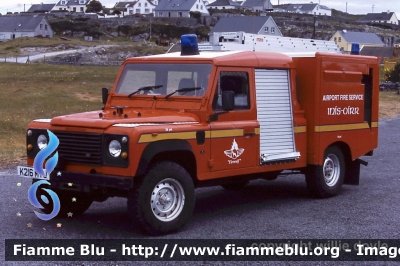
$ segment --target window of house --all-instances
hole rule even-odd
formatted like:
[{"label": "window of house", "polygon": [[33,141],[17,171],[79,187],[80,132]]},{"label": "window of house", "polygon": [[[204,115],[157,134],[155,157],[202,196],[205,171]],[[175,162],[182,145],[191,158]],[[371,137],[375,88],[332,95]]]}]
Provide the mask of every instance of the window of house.
[{"label": "window of house", "polygon": [[136,9],[136,13],[140,13],[140,9]]},{"label": "window of house", "polygon": [[61,5],[65,5],[66,3],[66,1],[61,1]]},{"label": "window of house", "polygon": [[141,7],[141,3],[139,3],[138,6]]},{"label": "window of house", "polygon": [[200,8],[199,7],[197,3],[196,5],[196,9]]},{"label": "window of house", "polygon": [[269,32],[269,27],[265,27],[264,30],[265,32]]},{"label": "window of house", "polygon": [[73,12],[76,12],[76,7],[73,7]]},{"label": "window of house", "polygon": [[201,4],[200,9],[203,10],[203,5],[202,6]]},{"label": "window of house", "polygon": [[338,42],[341,42],[341,37],[338,37]]},{"label": "window of house", "polygon": [[45,30],[48,30],[48,26],[49,25],[45,24]]},{"label": "window of house", "polygon": [[178,12],[178,17],[182,17],[182,12]]},{"label": "window of house", "polygon": [[147,8],[146,7],[145,12],[146,14],[150,12],[151,11]]},{"label": "window of house", "polygon": [[271,33],[275,33],[275,28],[273,27],[271,27]]},{"label": "window of house", "polygon": [[43,24],[40,24],[40,29],[43,29]]},{"label": "window of house", "polygon": [[222,110],[222,93],[226,91],[232,91],[234,94],[235,106],[234,110],[245,110],[250,108],[249,95],[249,89],[248,72],[231,72],[225,71],[227,72],[221,72],[218,82],[218,86],[213,102],[213,110]]},{"label": "window of house", "polygon": [[336,44],[337,40],[337,37],[334,37],[334,41]]},{"label": "window of house", "polygon": [[163,17],[163,12],[159,12],[159,17]]}]

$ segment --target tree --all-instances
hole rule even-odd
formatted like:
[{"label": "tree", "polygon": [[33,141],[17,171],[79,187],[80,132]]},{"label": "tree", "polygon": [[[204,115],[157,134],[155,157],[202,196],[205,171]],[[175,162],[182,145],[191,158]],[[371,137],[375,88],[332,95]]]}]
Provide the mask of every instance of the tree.
[{"label": "tree", "polygon": [[397,62],[395,66],[390,72],[389,77],[387,79],[388,81],[395,82],[400,82],[400,62]]},{"label": "tree", "polygon": [[120,16],[118,15],[121,15],[121,11],[117,9],[114,9],[112,13],[112,14]]},{"label": "tree", "polygon": [[91,13],[95,12],[95,13],[99,12],[103,10],[103,6],[102,5],[99,1],[95,0],[91,0],[87,6],[86,13]]}]

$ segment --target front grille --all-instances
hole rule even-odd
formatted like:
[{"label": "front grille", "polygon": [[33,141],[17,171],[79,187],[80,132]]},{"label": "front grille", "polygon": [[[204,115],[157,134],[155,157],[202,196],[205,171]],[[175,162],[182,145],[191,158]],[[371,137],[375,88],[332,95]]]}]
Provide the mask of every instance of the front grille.
[{"label": "front grille", "polygon": [[59,154],[60,159],[69,164],[90,165],[98,166],[102,165],[102,157],[101,153],[102,141],[102,134],[97,134],[70,132],[53,132],[58,138],[60,142],[57,150]]}]

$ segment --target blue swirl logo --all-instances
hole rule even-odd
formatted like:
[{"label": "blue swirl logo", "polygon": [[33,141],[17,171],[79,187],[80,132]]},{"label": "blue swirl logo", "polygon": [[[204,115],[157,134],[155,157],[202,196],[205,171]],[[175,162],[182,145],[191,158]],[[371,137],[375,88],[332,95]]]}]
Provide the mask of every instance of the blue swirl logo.
[{"label": "blue swirl logo", "polygon": [[[43,176],[49,175],[53,171],[56,166],[58,162],[58,152],[48,159],[45,165],[45,169],[43,169],[43,165],[46,158],[52,154],[57,148],[59,144],[59,140],[51,131],[47,130],[49,141],[48,145],[37,154],[34,160],[34,168],[37,173]],[[50,200],[46,195],[42,194],[44,190],[48,195],[53,203],[53,208],[51,212],[46,214],[41,213],[34,211],[37,216],[41,219],[46,221],[52,219],[59,213],[60,209],[60,202],[59,198],[55,192],[50,189],[45,188],[41,188],[40,194],[40,200],[46,205],[50,204]],[[32,184],[28,191],[28,198],[33,206],[40,209],[45,209],[47,213],[49,208],[44,208],[38,199],[36,195],[40,185],[51,185],[48,181],[44,180],[40,180]]]},{"label": "blue swirl logo", "polygon": [[[60,202],[59,198],[55,192],[51,190],[46,188],[41,188],[46,192],[47,192],[51,199],[53,203],[53,209],[50,214],[45,214],[34,211],[38,218],[39,218],[46,221],[51,219],[53,218],[59,213],[60,209]],[[50,185],[49,181],[44,180],[40,180],[32,184],[28,191],[28,197],[32,205],[37,208],[42,209],[43,209],[43,207],[39,202],[36,196],[37,191],[40,185],[44,184],[46,185]],[[44,195],[41,195],[40,198],[45,204],[49,204],[50,202],[48,198]]]}]

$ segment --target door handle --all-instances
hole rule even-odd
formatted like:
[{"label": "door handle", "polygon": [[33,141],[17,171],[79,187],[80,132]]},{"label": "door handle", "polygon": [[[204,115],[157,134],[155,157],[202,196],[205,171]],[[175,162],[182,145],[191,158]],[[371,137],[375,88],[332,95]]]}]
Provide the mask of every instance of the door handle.
[{"label": "door handle", "polygon": [[255,135],[255,128],[253,127],[244,127],[244,136],[251,136]]}]

